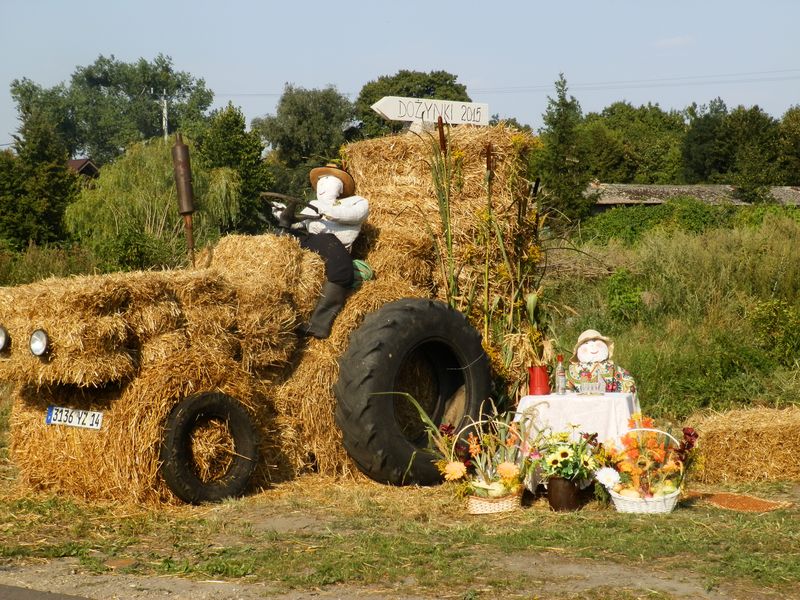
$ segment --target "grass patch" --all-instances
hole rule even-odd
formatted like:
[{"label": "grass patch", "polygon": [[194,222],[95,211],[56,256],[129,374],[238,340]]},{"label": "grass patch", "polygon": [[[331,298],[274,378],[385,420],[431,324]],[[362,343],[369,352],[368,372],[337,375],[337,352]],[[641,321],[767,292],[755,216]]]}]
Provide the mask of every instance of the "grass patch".
[{"label": "grass patch", "polygon": [[[786,550],[800,547],[800,522],[797,506],[765,514],[739,514],[688,502],[669,515],[623,515],[594,503],[577,513],[552,513],[542,501],[512,515],[471,518],[445,488],[392,488],[364,482],[337,483],[310,476],[256,496],[214,506],[173,508],[154,511],[77,503],[57,498],[0,500],[0,529],[4,533],[0,554],[6,561],[78,555],[86,572],[99,572],[110,557],[130,558],[135,565],[126,571],[143,575],[163,574],[268,583],[276,589],[308,589],[337,584],[364,586],[409,586],[428,595],[445,589],[462,597],[523,597],[522,590],[535,589],[547,575],[534,568],[519,568],[537,561],[590,560],[589,564],[618,565],[622,573],[635,563],[638,569],[698,579],[701,586],[731,585],[785,592],[800,582],[800,554]],[[598,584],[579,597],[602,597],[605,592],[623,598],[631,591],[623,584],[611,585],[612,593]],[[782,495],[793,487],[779,484],[760,490]]]}]

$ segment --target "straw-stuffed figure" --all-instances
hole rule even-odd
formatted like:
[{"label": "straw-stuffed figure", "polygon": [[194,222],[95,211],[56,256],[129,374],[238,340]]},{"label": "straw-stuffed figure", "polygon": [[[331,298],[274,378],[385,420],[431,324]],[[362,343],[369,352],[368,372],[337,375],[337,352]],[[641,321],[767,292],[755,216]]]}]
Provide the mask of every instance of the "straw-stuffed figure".
[{"label": "straw-stuffed figure", "polygon": [[617,365],[613,360],[613,353],[614,345],[612,341],[595,330],[585,330],[578,338],[567,372],[567,389],[573,391],[578,390],[581,383],[597,382],[602,380],[605,384],[605,392],[623,392],[636,393],[636,386],[633,377],[623,368]]},{"label": "straw-stuffed figure", "polygon": [[368,200],[355,194],[355,181],[350,174],[334,165],[330,164],[323,167],[314,168],[310,172],[310,180],[316,191],[316,197],[301,214],[311,217],[305,224],[306,234],[298,235],[301,247],[314,251],[324,259],[326,280],[319,300],[308,323],[302,324],[298,329],[298,334],[322,338],[329,337],[334,320],[343,307],[346,299],[352,289],[354,281],[353,261],[349,251],[369,213]]}]

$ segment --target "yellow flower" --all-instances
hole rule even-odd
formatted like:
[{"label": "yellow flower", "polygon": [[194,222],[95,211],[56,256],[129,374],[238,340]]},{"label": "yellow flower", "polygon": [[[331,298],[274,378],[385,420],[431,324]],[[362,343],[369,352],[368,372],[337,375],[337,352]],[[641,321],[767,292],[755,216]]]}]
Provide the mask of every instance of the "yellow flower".
[{"label": "yellow flower", "polygon": [[497,467],[497,472],[499,476],[503,479],[514,479],[519,475],[520,471],[518,465],[505,461],[507,462],[500,463]]},{"label": "yellow flower", "polygon": [[551,467],[557,467],[560,465],[562,458],[556,453],[552,453],[546,457],[546,463]]},{"label": "yellow flower", "polygon": [[574,453],[573,449],[567,446],[561,446],[556,449],[555,454],[559,456],[560,460],[564,460],[568,459],[572,457]]},{"label": "yellow flower", "polygon": [[454,481],[460,479],[466,475],[467,469],[463,462],[457,461],[453,461],[446,464],[444,468],[444,478],[448,481]]}]

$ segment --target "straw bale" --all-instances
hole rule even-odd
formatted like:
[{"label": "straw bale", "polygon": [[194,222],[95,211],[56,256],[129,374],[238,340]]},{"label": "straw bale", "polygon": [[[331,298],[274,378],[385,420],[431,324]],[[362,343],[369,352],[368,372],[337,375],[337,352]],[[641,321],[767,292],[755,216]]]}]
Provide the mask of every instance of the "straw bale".
[{"label": "straw bale", "polygon": [[[439,140],[431,135],[402,134],[350,144],[345,150],[348,169],[356,180],[358,193],[370,199],[370,223],[377,231],[375,243],[366,250],[366,261],[380,265],[380,271],[406,268],[403,275],[417,285],[434,289],[439,298],[443,298],[446,290],[440,256],[446,248],[441,233],[441,221],[430,166],[432,148]],[[485,240],[496,233],[488,231],[487,220],[489,206],[486,182],[486,149],[491,144],[494,168],[491,198],[491,211],[506,240],[522,233],[517,215],[520,200],[527,196],[527,183],[521,176],[526,153],[535,142],[534,138],[502,125],[495,127],[456,127],[449,131],[448,150],[459,165],[450,203],[455,262],[459,273],[460,289],[465,296],[469,289],[481,293],[486,258],[492,275],[491,294],[503,294],[511,283],[497,244],[487,244]],[[397,248],[407,261],[400,265]],[[434,278],[432,286],[425,281],[429,273]],[[493,248],[488,258],[486,248]],[[529,253],[536,249],[524,249]]]},{"label": "straw bale", "polygon": [[701,481],[710,483],[725,482],[756,482],[763,481],[800,480],[800,464],[797,460],[797,450],[800,446],[800,407],[794,406],[785,409],[755,408],[693,416],[688,421],[699,433],[698,445],[699,455],[694,476]]},{"label": "straw bale", "polygon": [[[113,386],[90,393],[74,386],[21,386],[15,393],[11,418],[11,432],[25,432],[11,437],[11,455],[18,466],[20,480],[29,488],[66,493],[89,500],[99,498],[143,503],[173,501],[172,495],[158,475],[158,457],[165,419],[173,405],[183,398],[197,392],[217,389],[238,399],[253,413],[258,413],[263,400],[251,377],[234,362],[219,356],[199,355],[189,352],[173,356],[147,369],[132,383],[122,388]],[[104,411],[103,428],[98,431],[44,424],[44,415],[48,404],[64,405]]]}]

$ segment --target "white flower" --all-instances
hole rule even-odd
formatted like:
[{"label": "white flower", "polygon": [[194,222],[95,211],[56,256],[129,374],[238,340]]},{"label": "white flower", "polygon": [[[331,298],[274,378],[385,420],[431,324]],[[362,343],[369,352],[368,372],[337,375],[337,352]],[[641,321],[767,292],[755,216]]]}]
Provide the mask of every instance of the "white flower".
[{"label": "white flower", "polygon": [[595,475],[596,480],[609,489],[620,482],[620,475],[616,470],[610,467],[603,467],[596,472]]}]

